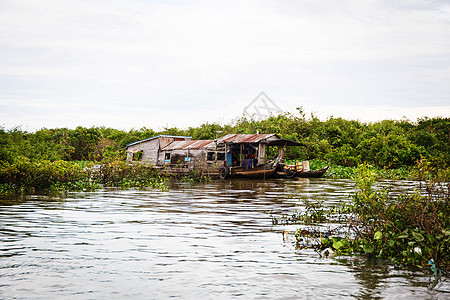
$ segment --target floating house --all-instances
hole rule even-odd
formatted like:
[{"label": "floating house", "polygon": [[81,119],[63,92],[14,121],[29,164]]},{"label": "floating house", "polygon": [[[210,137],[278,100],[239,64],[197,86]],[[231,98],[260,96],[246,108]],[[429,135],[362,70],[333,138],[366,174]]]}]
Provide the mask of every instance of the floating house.
[{"label": "floating house", "polygon": [[[277,166],[281,163],[284,156],[285,146],[302,146],[299,142],[283,139],[275,134],[229,134],[214,140],[193,140],[187,136],[181,136],[161,135],[129,144],[126,148],[128,161],[141,161],[151,163],[155,168],[159,168],[170,174],[185,174],[194,169],[199,169],[210,175],[218,175],[223,178],[229,176],[245,176],[249,177],[272,176]],[[270,146],[275,146],[274,157],[266,157]]]}]

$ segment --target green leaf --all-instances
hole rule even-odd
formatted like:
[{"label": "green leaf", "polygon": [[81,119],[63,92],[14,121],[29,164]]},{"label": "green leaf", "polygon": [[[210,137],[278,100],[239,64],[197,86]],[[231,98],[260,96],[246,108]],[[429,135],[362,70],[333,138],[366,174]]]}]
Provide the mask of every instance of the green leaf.
[{"label": "green leaf", "polygon": [[377,231],[376,233],[375,231],[374,238],[374,239],[378,240],[382,238],[382,232],[381,231]]},{"label": "green leaf", "polygon": [[367,245],[364,245],[363,249],[365,253],[370,254],[373,252],[373,247],[369,244],[365,244]]},{"label": "green leaf", "polygon": [[412,234],[415,239],[419,242],[423,241],[424,239],[424,237],[419,233],[413,231]]},{"label": "green leaf", "polygon": [[341,241],[337,241],[333,243],[333,248],[337,250],[339,250],[343,247],[343,243]]}]

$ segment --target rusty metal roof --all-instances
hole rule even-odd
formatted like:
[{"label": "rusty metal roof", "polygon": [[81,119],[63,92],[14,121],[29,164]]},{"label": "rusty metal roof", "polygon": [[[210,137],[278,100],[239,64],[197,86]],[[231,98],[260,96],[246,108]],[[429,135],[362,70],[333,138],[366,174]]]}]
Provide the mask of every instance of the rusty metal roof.
[{"label": "rusty metal roof", "polygon": [[279,139],[279,137],[275,134],[229,134],[217,139],[218,142],[231,143],[258,143],[268,139],[272,137]]},{"label": "rusty metal roof", "polygon": [[210,149],[215,149],[216,147],[216,143],[212,140],[188,140],[186,141],[175,141],[166,146],[166,147],[162,148],[163,151],[172,150],[179,150]]},{"label": "rusty metal roof", "polygon": [[165,151],[176,150],[212,149],[211,150],[217,149],[218,145],[228,144],[251,143],[258,143],[265,142],[276,145],[280,144],[289,145],[301,145],[303,144],[294,141],[290,141],[282,139],[276,134],[229,134],[215,140],[190,140],[190,137],[178,136],[165,136],[163,135],[154,137],[127,145],[128,146],[147,141],[151,140],[155,138],[170,138],[175,140],[164,147],[161,150]]},{"label": "rusty metal roof", "polygon": [[126,145],[125,147],[128,147],[137,144],[145,142],[158,138],[170,138],[176,140],[182,139],[186,140],[190,140],[192,138],[189,136],[182,136],[164,135],[159,135],[157,136],[151,137],[146,139],[134,142]]}]

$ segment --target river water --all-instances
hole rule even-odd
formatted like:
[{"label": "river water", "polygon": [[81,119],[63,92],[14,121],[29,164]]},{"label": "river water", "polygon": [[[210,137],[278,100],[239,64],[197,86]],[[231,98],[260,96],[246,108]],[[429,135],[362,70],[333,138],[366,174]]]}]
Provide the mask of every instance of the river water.
[{"label": "river water", "polygon": [[[294,231],[299,225],[272,226],[270,215],[288,214],[302,208],[298,197],[322,199],[328,205],[347,200],[354,184],[348,180],[314,179],[262,181],[242,180],[214,181],[207,183],[171,182],[169,191],[126,189],[103,189],[96,192],[71,193],[64,197],[37,195],[0,200],[0,299],[160,299],[171,298],[194,299],[227,299],[231,298],[254,299],[375,299],[382,298],[405,299],[444,299],[448,297],[449,283],[440,284],[433,290],[427,289],[432,277],[393,266],[383,262],[354,257],[322,258],[312,250],[296,250],[292,242],[294,237],[283,232]],[[399,186],[410,187],[415,183],[405,182]]]}]

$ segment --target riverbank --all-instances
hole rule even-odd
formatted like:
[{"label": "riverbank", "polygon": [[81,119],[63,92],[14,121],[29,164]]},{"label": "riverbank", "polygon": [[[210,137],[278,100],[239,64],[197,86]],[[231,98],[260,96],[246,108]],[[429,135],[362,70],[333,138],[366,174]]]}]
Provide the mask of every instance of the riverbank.
[{"label": "riverbank", "polygon": [[0,194],[28,193],[41,192],[70,191],[86,191],[95,190],[103,186],[115,186],[124,188],[137,187],[147,187],[158,188],[163,190],[167,190],[167,178],[162,176],[149,165],[145,164],[128,164],[122,160],[104,160],[100,162],[82,162],[64,161],[32,160],[26,157],[17,156],[12,163],[6,161],[0,163]]},{"label": "riverbank", "polygon": [[[162,189],[167,189],[166,183],[168,176],[162,174],[147,164],[143,163],[128,164],[122,159],[115,157],[98,162],[84,161],[64,161],[34,160],[18,155],[11,163],[7,161],[0,162],[0,194],[23,193],[38,191],[61,191],[65,190],[76,191],[82,190],[86,191],[98,189],[102,186],[115,186],[124,188],[137,187],[150,187]],[[329,165],[329,168],[323,177],[335,179],[353,179],[357,172],[357,167],[345,167],[317,159],[310,161],[310,167],[313,171]],[[372,167],[372,172],[377,179],[404,180],[418,180],[419,171],[416,167],[403,167],[396,169],[384,169],[377,167]],[[183,181],[198,181],[209,182],[211,177],[195,170],[186,176],[178,177]],[[442,172],[449,172],[443,169]]]}]

